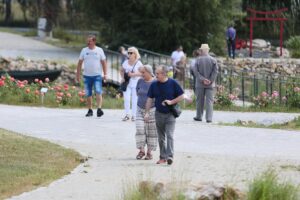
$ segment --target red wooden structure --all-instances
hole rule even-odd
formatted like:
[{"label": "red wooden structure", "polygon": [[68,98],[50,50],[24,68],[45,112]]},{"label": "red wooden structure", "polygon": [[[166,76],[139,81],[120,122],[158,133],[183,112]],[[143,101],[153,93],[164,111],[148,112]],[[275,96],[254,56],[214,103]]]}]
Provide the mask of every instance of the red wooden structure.
[{"label": "red wooden structure", "polygon": [[250,21],[250,49],[249,56],[252,57],[252,48],[253,30],[253,22],[256,21],[279,21],[280,23],[280,56],[282,56],[283,37],[283,30],[284,21],[287,21],[287,18],[284,18],[282,14],[282,12],[289,10],[287,8],[283,8],[278,10],[272,11],[257,11],[253,9],[249,8],[248,7],[247,11],[250,12],[250,17],[249,17],[246,19]]}]

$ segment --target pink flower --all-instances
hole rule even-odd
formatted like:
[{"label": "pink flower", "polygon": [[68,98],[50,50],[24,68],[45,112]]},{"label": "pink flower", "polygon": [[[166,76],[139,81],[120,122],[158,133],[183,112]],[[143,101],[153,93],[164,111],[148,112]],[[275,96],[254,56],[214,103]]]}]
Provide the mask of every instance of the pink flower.
[{"label": "pink flower", "polygon": [[7,79],[6,78],[5,76],[1,76],[1,78],[3,81]]},{"label": "pink flower", "polygon": [[39,82],[39,79],[35,78],[37,79],[34,79],[35,84],[36,83]]},{"label": "pink flower", "polygon": [[25,91],[27,94],[30,93],[30,88],[27,88]]},{"label": "pink flower", "polygon": [[39,91],[37,90],[35,90],[35,95],[39,95]]},{"label": "pink flower", "polygon": [[78,93],[79,97],[83,97],[85,94],[85,92],[83,91],[79,91]]},{"label": "pink flower", "polygon": [[236,98],[236,96],[232,94],[228,94],[230,95],[228,96],[231,101],[235,100]]},{"label": "pink flower", "polygon": [[10,81],[13,82],[15,81],[14,77],[10,77]]},{"label": "pink flower", "polygon": [[29,84],[28,83],[27,79],[26,81],[25,79],[22,83],[25,85]]},{"label": "pink flower", "polygon": [[286,101],[287,99],[286,95],[285,97],[284,95],[282,98],[282,101]]},{"label": "pink flower", "polygon": [[272,96],[273,98],[277,98],[279,95],[280,94],[276,91],[273,91]]},{"label": "pink flower", "polygon": [[267,97],[268,96],[268,92],[267,94],[265,91],[261,93],[262,98],[263,97]]},{"label": "pink flower", "polygon": [[80,97],[80,101],[81,103],[85,102],[85,99],[81,98]]},{"label": "pink flower", "polygon": [[48,83],[50,81],[48,77],[46,79],[45,77],[45,82]]},{"label": "pink flower", "polygon": [[18,88],[24,88],[26,86],[22,83],[21,82],[18,86],[20,87]]},{"label": "pink flower", "polygon": [[71,98],[73,96],[69,93],[68,93],[65,95],[69,98]]},{"label": "pink flower", "polygon": [[294,90],[294,92],[300,92],[300,88],[299,87],[295,87]]},{"label": "pink flower", "polygon": [[0,87],[5,85],[5,84],[4,80],[0,80]]},{"label": "pink flower", "polygon": [[69,87],[66,83],[64,86],[64,90],[67,91],[69,90]]},{"label": "pink flower", "polygon": [[57,96],[56,99],[60,101],[62,100],[62,97],[61,96]]}]

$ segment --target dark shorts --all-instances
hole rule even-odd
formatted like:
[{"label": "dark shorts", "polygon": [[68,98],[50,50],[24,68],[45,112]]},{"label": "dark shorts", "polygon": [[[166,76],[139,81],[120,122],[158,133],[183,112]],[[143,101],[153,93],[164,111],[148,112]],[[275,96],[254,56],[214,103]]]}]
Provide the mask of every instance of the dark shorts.
[{"label": "dark shorts", "polygon": [[101,75],[97,76],[83,76],[84,78],[84,83],[85,93],[87,97],[93,96],[92,95],[92,90],[94,85],[94,87],[95,93],[98,94],[102,94],[102,79]]}]

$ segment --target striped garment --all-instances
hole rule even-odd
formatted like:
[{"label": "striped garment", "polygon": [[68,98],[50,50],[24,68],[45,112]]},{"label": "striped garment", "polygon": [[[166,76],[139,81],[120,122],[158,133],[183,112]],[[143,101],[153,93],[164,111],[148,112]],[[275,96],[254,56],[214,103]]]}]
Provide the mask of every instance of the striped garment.
[{"label": "striped garment", "polygon": [[136,123],[136,137],[135,135],[136,141],[136,145],[137,149],[144,148],[146,144],[148,149],[155,151],[157,146],[158,139],[157,138],[157,132],[155,120],[155,108],[151,108],[149,112],[149,122],[145,123],[147,122],[144,121],[145,109],[143,109],[138,106],[137,110]]}]

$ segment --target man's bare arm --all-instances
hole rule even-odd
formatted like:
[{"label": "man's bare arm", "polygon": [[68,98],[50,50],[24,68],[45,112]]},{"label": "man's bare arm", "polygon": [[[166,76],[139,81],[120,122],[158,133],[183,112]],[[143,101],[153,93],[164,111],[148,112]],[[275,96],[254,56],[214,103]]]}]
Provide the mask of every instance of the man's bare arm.
[{"label": "man's bare arm", "polygon": [[107,64],[106,60],[101,60],[102,67],[104,75],[104,76],[105,81],[107,77]]},{"label": "man's bare arm", "polygon": [[76,78],[78,82],[80,82],[81,74],[83,60],[79,60],[77,65],[77,69]]}]

